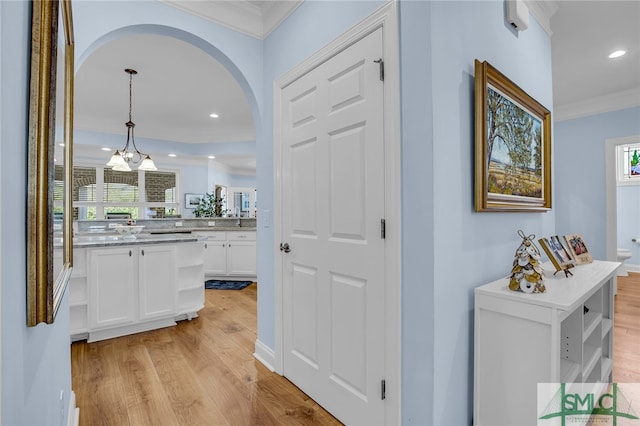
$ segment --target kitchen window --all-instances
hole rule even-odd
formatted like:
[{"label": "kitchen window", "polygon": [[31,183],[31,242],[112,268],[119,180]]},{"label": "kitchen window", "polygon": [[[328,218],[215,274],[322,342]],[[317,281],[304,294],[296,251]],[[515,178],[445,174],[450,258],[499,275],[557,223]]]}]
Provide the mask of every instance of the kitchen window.
[{"label": "kitchen window", "polygon": [[133,220],[172,217],[177,216],[179,207],[177,193],[178,173],[169,171],[138,171],[122,172],[103,167],[74,166],[73,195],[74,220],[96,220],[120,218]]}]

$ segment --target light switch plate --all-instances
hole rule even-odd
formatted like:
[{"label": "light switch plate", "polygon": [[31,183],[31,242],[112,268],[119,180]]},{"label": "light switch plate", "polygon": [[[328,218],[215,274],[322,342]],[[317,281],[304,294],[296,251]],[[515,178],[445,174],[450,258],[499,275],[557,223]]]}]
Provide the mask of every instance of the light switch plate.
[{"label": "light switch plate", "polygon": [[214,226],[215,226],[215,221],[208,221],[207,225],[211,227]]},{"label": "light switch plate", "polygon": [[181,227],[183,226],[183,222],[181,221],[177,221],[179,222],[175,222],[175,226],[177,227]]}]

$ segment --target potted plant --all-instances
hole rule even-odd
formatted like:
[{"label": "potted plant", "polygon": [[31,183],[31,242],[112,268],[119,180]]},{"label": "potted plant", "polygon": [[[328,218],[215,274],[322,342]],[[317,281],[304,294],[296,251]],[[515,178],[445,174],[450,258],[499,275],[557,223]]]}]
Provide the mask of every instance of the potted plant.
[{"label": "potted plant", "polygon": [[206,193],[202,198],[199,205],[195,209],[194,213],[197,218],[204,217],[220,217],[227,211],[222,209],[224,197],[218,197],[213,193]]}]

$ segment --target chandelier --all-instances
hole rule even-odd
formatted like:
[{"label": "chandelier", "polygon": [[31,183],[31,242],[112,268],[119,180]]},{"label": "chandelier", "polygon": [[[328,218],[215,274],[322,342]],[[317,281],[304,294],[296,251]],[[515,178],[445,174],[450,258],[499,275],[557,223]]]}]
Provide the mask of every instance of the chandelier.
[{"label": "chandelier", "polygon": [[[134,130],[135,124],[132,120],[132,76],[138,73],[132,69],[125,69],[125,72],[129,74],[129,121],[125,124],[127,128],[127,138],[125,146],[122,150],[116,150],[109,161],[106,165],[111,167],[116,171],[131,171],[129,163],[140,164],[137,170],[150,171],[158,170],[153,161],[148,154],[141,153],[136,146],[134,136]],[[130,152],[130,142],[133,149]]]}]

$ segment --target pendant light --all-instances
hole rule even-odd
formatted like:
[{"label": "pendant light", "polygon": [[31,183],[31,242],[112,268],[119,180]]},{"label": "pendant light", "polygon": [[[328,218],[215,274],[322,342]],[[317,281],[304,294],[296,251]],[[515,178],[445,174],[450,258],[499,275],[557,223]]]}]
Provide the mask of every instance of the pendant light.
[{"label": "pendant light", "polygon": [[[150,156],[139,151],[135,143],[134,134],[135,123],[132,120],[132,79],[133,75],[137,74],[137,71],[132,69],[125,69],[125,72],[129,74],[129,121],[125,124],[127,128],[127,140],[123,150],[116,150],[109,161],[106,165],[117,171],[131,171],[129,163],[140,164],[137,170],[150,171],[156,171],[157,168]],[[129,151],[130,141],[134,151]]]}]

